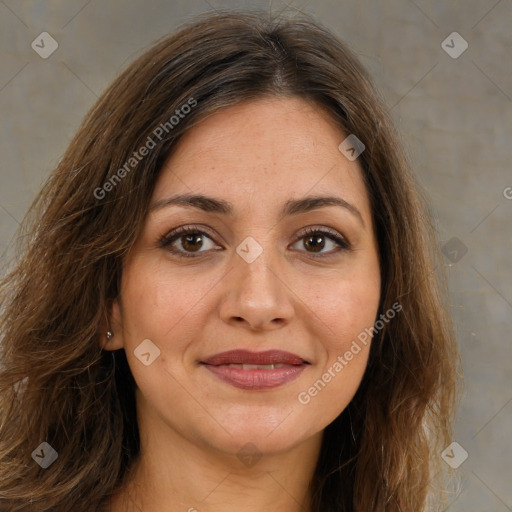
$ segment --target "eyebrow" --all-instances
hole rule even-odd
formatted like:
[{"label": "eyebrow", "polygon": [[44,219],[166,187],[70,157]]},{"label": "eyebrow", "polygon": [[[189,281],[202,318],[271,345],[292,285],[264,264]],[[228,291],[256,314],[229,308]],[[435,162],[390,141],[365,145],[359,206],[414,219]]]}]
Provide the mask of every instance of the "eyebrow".
[{"label": "eyebrow", "polygon": [[[196,208],[208,213],[212,213],[233,216],[234,208],[233,204],[225,200],[211,197],[201,194],[178,194],[167,198],[161,199],[150,206],[149,211],[152,212],[171,206],[178,206],[192,208]],[[336,206],[341,207],[347,210],[353,215],[365,226],[365,223],[361,213],[356,207],[343,199],[335,196],[309,196],[299,199],[293,199],[286,201],[279,214],[279,221],[287,216],[300,214],[330,206]]]}]

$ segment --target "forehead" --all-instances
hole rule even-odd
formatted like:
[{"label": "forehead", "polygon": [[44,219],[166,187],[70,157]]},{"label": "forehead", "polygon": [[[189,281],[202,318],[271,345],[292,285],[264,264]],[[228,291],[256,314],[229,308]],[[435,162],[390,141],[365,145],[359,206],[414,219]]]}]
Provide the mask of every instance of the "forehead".
[{"label": "forehead", "polygon": [[337,148],[347,136],[323,109],[299,98],[276,98],[272,97],[249,101],[217,111],[205,118],[182,137],[171,156],[163,166],[153,194],[153,203],[163,200],[171,194],[192,192],[221,197],[232,203],[237,211],[264,205],[266,209],[278,208],[281,212],[283,202],[293,197],[302,197],[306,195],[339,195],[348,202],[356,203],[364,216],[369,216],[369,203],[358,160],[350,161]]}]

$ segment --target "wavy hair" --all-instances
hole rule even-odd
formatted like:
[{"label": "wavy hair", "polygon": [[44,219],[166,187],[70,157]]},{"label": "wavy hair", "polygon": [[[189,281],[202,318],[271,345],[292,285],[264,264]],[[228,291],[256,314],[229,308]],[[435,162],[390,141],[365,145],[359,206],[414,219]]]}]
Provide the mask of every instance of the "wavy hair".
[{"label": "wavy hair", "polygon": [[[265,96],[300,97],[325,109],[345,134],[355,134],[367,148],[359,157],[371,205],[381,264],[382,286],[378,317],[398,301],[403,311],[374,335],[366,371],[359,389],[347,408],[326,429],[312,484],[313,512],[421,512],[443,484],[439,452],[449,444],[456,401],[458,354],[447,306],[442,264],[427,203],[415,179],[389,115],[366,70],[348,47],[322,26],[307,17],[269,19],[265,13],[237,11],[201,15],[154,44],[120,74],[90,110],[59,163],[35,199],[24,220],[16,260],[1,281],[0,458],[0,510],[98,512],[121,486],[139,451],[139,435],[135,411],[134,382],[123,350],[111,352],[101,349],[99,328],[113,299],[118,296],[123,260],[141,230],[159,171],[184,133],[215,110]],[[42,469],[30,456],[43,440],[59,453],[50,468]],[[129,169],[125,166],[159,126],[167,126],[152,138],[155,146]],[[197,104],[174,125],[168,121],[191,100]]]}]

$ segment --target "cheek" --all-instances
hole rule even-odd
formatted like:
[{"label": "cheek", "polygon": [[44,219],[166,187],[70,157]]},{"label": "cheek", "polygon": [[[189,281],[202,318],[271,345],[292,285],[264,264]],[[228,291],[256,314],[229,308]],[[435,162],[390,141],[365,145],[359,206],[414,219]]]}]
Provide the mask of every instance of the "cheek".
[{"label": "cheek", "polygon": [[353,289],[347,292],[342,292],[331,303],[330,309],[326,309],[323,318],[329,328],[329,334],[324,340],[322,348],[324,352],[319,370],[323,381],[329,384],[333,392],[341,393],[348,400],[341,400],[348,403],[357,388],[365,370],[368,358],[371,341],[371,328],[374,324],[378,306],[378,293],[358,293]]},{"label": "cheek", "polygon": [[127,329],[127,343],[131,345],[139,338],[148,338],[152,339],[163,348],[166,340],[173,337],[173,330],[179,330],[181,335],[191,317],[201,310],[202,304],[209,291],[215,286],[215,279],[195,279],[191,272],[169,272],[165,261],[153,261],[148,258],[141,258],[133,260],[125,270],[122,295],[123,299],[123,322]]},{"label": "cheek", "polygon": [[324,289],[324,293],[315,295],[309,299],[318,318],[316,323],[318,327],[317,338],[320,342],[316,347],[321,351],[317,353],[319,365],[311,380],[298,397],[298,402],[310,412],[316,415],[318,424],[327,424],[334,420],[347,406],[355,394],[360,384],[367,365],[371,340],[371,331],[377,315],[380,296],[380,278],[376,272],[364,274],[355,273],[343,279],[332,279],[332,285]]},{"label": "cheek", "polygon": [[311,299],[313,311],[317,312],[320,319],[324,325],[327,333],[325,344],[329,352],[346,350],[346,346],[362,332],[374,325],[377,314],[380,297],[380,277],[376,272],[372,274],[360,275],[356,273],[344,278],[333,278],[322,294],[317,294]]}]

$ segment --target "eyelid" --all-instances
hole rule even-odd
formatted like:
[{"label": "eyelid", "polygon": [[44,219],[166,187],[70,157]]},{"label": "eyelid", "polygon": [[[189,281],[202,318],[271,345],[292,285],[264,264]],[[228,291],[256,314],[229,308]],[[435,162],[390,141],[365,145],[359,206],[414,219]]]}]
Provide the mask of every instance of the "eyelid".
[{"label": "eyelid", "polygon": [[336,230],[325,226],[307,226],[301,230],[296,242],[305,236],[314,234],[319,233],[330,235],[330,239],[331,238],[338,243],[347,250],[352,248],[351,244],[347,238]]},{"label": "eyelid", "polygon": [[178,235],[184,235],[190,232],[194,232],[203,233],[207,235],[212,239],[215,237],[210,233],[209,229],[201,225],[191,224],[178,227],[173,229],[159,239],[159,246],[163,248],[170,242],[170,240]]}]

